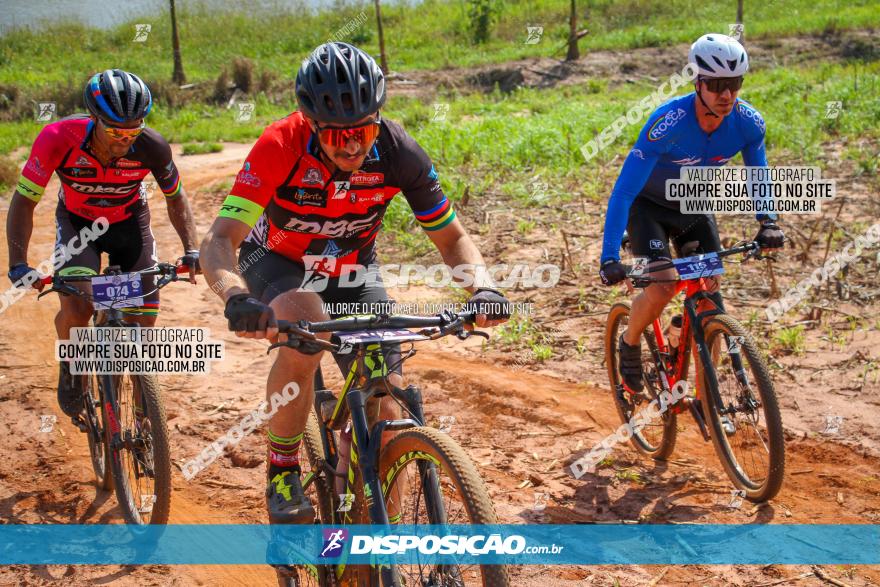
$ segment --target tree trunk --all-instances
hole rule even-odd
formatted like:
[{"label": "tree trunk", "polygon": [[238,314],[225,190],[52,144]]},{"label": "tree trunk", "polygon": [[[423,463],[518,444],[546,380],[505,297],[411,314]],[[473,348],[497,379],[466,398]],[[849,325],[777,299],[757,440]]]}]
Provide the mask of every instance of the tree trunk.
[{"label": "tree trunk", "polygon": [[186,77],[183,69],[177,23],[176,17],[175,4],[174,0],[170,0],[170,9],[172,29],[173,57],[173,81],[179,85],[186,84]]},{"label": "tree trunk", "polygon": [[738,0],[737,3],[737,17],[736,22],[738,23],[742,23],[743,21],[743,0]]},{"label": "tree trunk", "polygon": [[566,61],[577,61],[580,57],[578,42],[577,19],[576,0],[571,0],[570,5],[570,31]]},{"label": "tree trunk", "polygon": [[374,0],[376,12],[380,55],[380,64],[383,71],[386,75],[390,72],[389,71],[385,46],[383,29],[381,13],[380,0]]}]

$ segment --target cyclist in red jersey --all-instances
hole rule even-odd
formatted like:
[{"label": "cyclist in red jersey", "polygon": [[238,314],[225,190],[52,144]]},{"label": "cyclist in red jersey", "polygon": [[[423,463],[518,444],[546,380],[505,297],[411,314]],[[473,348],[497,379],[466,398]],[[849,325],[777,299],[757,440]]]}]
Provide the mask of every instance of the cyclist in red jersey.
[{"label": "cyclist in red jersey", "polygon": [[[374,245],[386,208],[394,196],[401,192],[448,266],[485,266],[482,256],[458,220],[442,190],[430,159],[400,125],[379,116],[385,100],[385,77],[371,56],[348,43],[332,42],[319,46],[303,63],[297,75],[295,91],[300,110],[269,126],[254,145],[202,246],[202,262],[208,281],[226,303],[225,314],[237,336],[271,339],[277,335],[276,319],[317,321],[338,316],[323,312],[322,303],[358,305],[365,313],[387,310],[388,297],[380,280]],[[266,495],[270,521],[274,523],[311,523],[315,515],[299,481],[299,448],[313,397],[313,376],[321,357],[282,347],[268,376],[267,398],[279,392],[291,381],[299,385],[300,395],[277,411],[268,425],[268,479]],[[509,319],[509,304],[484,271],[475,271],[470,306],[478,312],[477,325],[492,326]],[[398,350],[384,356],[394,384],[402,387]],[[379,418],[400,418],[396,404],[385,402],[379,406]],[[346,277],[366,268],[366,280],[353,287]],[[240,247],[239,273],[235,271],[235,250]],[[344,355],[336,358],[343,368],[349,363]]]},{"label": "cyclist in red jersey", "polygon": [[[158,132],[145,126],[144,120],[152,105],[151,93],[145,83],[136,75],[116,69],[94,74],[84,88],[84,101],[91,114],[71,116],[45,126],[36,138],[12,199],[7,220],[7,235],[10,269],[7,277],[18,286],[34,282],[35,271],[27,262],[28,246],[33,229],[33,213],[53,173],[62,181],[56,211],[56,257],[62,247],[71,249],[79,236],[98,219],[109,224],[106,231],[63,262],[53,262],[61,275],[94,275],[100,270],[102,252],[109,254],[109,265],[118,265],[124,272],[149,268],[158,262],[143,179],[151,172],[165,196],[169,217],[183,244],[184,252],[181,262],[191,267],[191,282],[198,267],[197,234],[193,216],[168,144]],[[59,339],[69,339],[69,328],[87,326],[93,310],[86,300],[74,296],[60,296],[61,308],[54,321]],[[154,326],[159,308],[159,295],[151,278],[143,280],[144,306],[123,309],[131,321],[146,326]],[[61,361],[58,391],[59,405],[66,414],[76,419],[81,405],[70,377],[68,362]],[[89,291],[89,284],[81,284],[79,288]]]}]

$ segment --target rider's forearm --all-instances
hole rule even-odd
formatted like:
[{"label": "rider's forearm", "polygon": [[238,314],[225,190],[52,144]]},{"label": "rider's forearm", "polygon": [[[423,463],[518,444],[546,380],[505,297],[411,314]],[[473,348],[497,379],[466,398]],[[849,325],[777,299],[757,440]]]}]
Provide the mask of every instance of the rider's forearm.
[{"label": "rider's forearm", "polygon": [[239,274],[234,271],[236,263],[236,248],[229,238],[209,232],[202,244],[200,254],[200,265],[210,287],[225,302],[230,296],[241,293],[248,293],[247,286]]},{"label": "rider's forearm", "polygon": [[441,255],[445,264],[453,269],[453,277],[457,283],[462,281],[456,277],[455,266],[474,266],[474,277],[472,285],[463,285],[463,288],[472,293],[481,288],[489,288],[498,289],[496,285],[486,269],[485,262],[476,246],[467,234],[463,234],[447,246],[440,250]]},{"label": "rider's forearm", "polygon": [[8,258],[10,267],[19,263],[27,263],[28,244],[33,231],[33,211],[36,203],[15,192],[12,198],[7,219],[6,230],[7,234]]},{"label": "rider's forearm", "polygon": [[182,187],[176,196],[166,198],[169,218],[172,224],[180,238],[186,251],[196,250],[198,247],[198,241],[197,232],[194,219],[188,199]]}]

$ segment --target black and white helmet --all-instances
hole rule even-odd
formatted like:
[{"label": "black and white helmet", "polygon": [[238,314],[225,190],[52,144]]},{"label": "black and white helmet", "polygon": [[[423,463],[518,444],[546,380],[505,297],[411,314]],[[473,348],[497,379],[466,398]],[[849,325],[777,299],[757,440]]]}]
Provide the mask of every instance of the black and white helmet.
[{"label": "black and white helmet", "polygon": [[303,62],[297,74],[295,85],[295,92],[300,110],[307,116],[319,122],[344,125],[354,123],[376,112],[384,105],[386,97],[384,73],[371,56],[355,46],[342,42],[331,42],[320,45]]},{"label": "black and white helmet", "polygon": [[141,119],[147,116],[152,106],[152,97],[149,89],[142,79],[131,73],[118,69],[114,69],[94,74],[89,80],[84,89],[84,103],[92,114],[103,119],[119,123]]},{"label": "black and white helmet", "polygon": [[745,48],[735,39],[723,34],[706,34],[699,38],[690,48],[688,61],[697,67],[699,76],[709,78],[741,77],[747,72],[749,64]]}]

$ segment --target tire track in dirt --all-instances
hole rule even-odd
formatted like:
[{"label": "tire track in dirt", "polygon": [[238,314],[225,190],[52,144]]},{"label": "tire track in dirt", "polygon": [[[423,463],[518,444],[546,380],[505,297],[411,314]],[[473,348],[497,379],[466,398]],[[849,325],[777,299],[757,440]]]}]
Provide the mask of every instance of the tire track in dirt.
[{"label": "tire track in dirt", "polygon": [[[627,446],[615,449],[613,466],[575,481],[564,468],[571,458],[579,456],[620,424],[606,390],[593,386],[572,384],[547,374],[500,366],[481,360],[477,346],[431,343],[406,364],[407,381],[423,386],[429,419],[435,426],[440,415],[454,415],[451,435],[464,445],[486,480],[502,523],[582,523],[640,519],[661,522],[737,523],[877,523],[880,510],[879,460],[837,443],[789,438],[786,482],[780,497],[762,508],[729,508],[730,488],[712,449],[689,427],[681,434],[674,462],[654,467]],[[121,519],[113,496],[95,491],[85,438],[63,421],[56,404],[52,321],[58,303],[50,298],[37,303],[31,294],[0,317],[0,447],[0,516],[4,523],[118,523]],[[188,324],[211,327],[213,337],[226,341],[227,359],[207,377],[168,376],[161,380],[172,436],[172,459],[179,464],[196,454],[260,401],[271,358],[264,356],[265,343],[238,339],[226,331],[220,303],[201,278],[196,290],[184,282],[164,289],[159,325]],[[229,457],[220,459],[190,483],[175,472],[171,520],[176,523],[265,523],[262,499],[264,441],[259,433],[247,437]],[[72,585],[272,585],[275,578],[266,566],[217,566],[79,567],[16,567],[0,569],[0,582],[31,585],[50,584],[61,580]],[[644,566],[548,567],[513,568],[516,586],[645,584],[661,571]],[[232,178],[247,153],[247,145],[229,145],[223,153],[178,159],[203,236],[216,210],[202,190],[213,182]],[[659,584],[753,585],[809,572],[806,567],[670,567]],[[177,257],[180,246],[160,203],[153,199],[153,222],[162,260]],[[51,205],[39,205],[30,258],[46,258],[54,236]],[[877,568],[858,567],[852,586],[880,580]],[[59,422],[52,433],[38,433],[40,414],[57,414]],[[341,379],[326,357],[324,370],[333,386]]]}]

